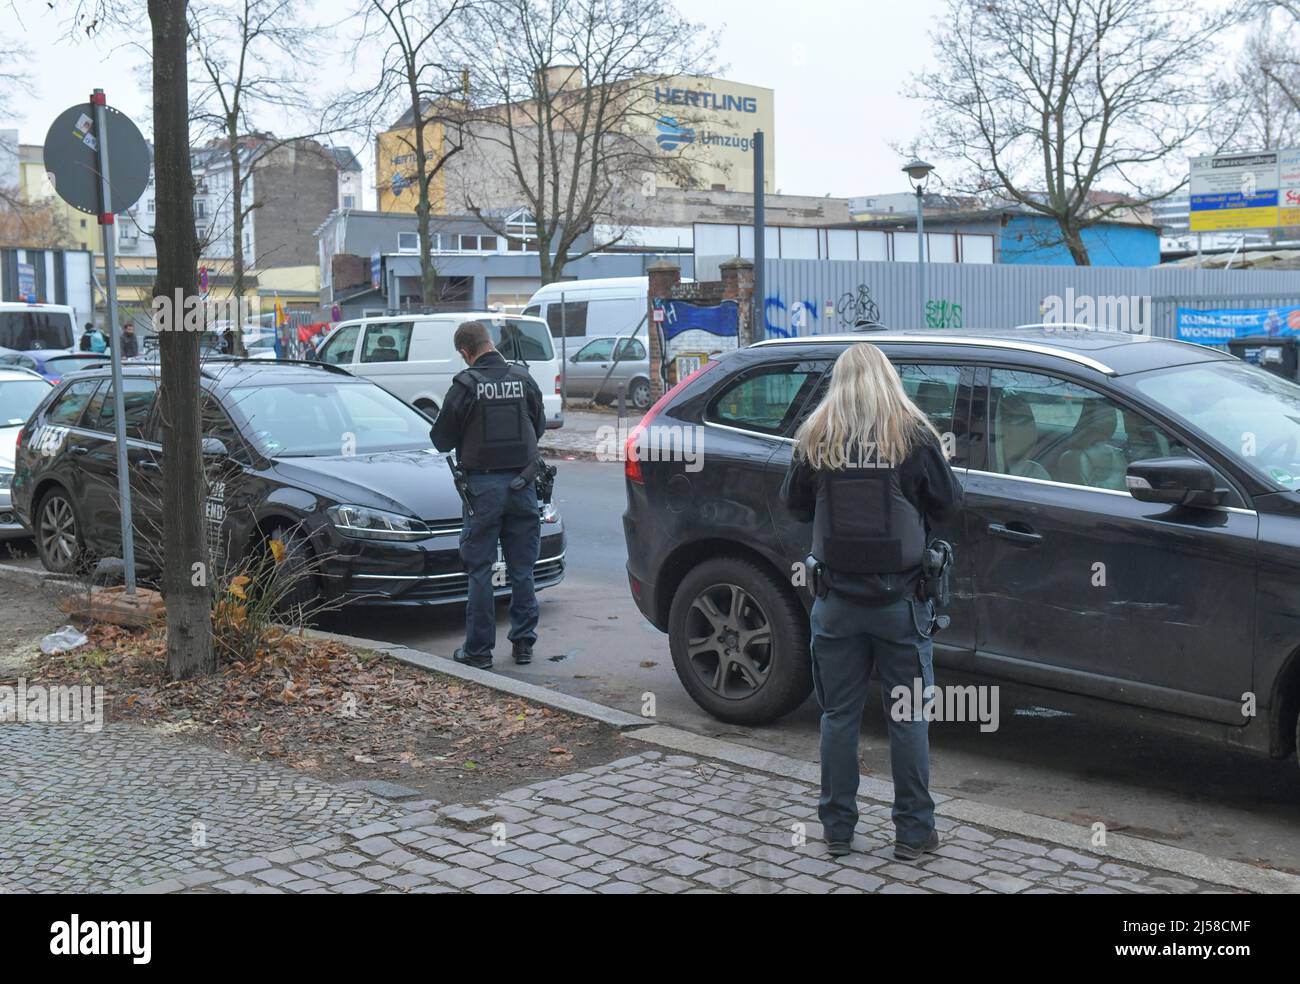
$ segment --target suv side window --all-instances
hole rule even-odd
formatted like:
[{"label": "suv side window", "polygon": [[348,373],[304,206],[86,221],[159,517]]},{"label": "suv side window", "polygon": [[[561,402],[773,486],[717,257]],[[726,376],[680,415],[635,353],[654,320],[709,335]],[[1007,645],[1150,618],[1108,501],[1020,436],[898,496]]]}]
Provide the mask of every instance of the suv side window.
[{"label": "suv side window", "polygon": [[[157,392],[157,384],[153,379],[128,377],[123,380],[124,409],[127,437],[146,440],[152,439],[146,430]],[[110,381],[102,390],[102,405],[96,418],[88,415],[87,425],[94,429],[112,434],[115,430],[115,404],[113,387]],[[101,402],[97,396],[96,403]]]},{"label": "suv side window", "polygon": [[47,423],[68,426],[78,426],[85,410],[100,383],[98,379],[73,381],[47,412]]},{"label": "suv side window", "polygon": [[758,367],[738,377],[710,402],[705,414],[705,420],[767,435],[783,435],[817,386],[825,371],[825,363],[803,362],[795,364],[781,364]]},{"label": "suv side window", "polygon": [[340,329],[329,339],[320,352],[320,361],[337,365],[344,365],[351,364],[353,360],[353,355],[360,330],[360,325],[350,325]]},{"label": "suv side window", "polygon": [[1098,392],[1062,378],[1021,370],[993,369],[989,381],[989,458],[987,467],[990,472],[1094,488],[1124,491],[1127,466],[1132,462],[1155,457],[1192,455],[1191,449],[1140,414],[1122,407]]},{"label": "suv side window", "polygon": [[367,326],[359,362],[370,363],[404,362],[407,358],[410,345],[413,326],[412,322],[394,322],[389,324],[372,324]]}]

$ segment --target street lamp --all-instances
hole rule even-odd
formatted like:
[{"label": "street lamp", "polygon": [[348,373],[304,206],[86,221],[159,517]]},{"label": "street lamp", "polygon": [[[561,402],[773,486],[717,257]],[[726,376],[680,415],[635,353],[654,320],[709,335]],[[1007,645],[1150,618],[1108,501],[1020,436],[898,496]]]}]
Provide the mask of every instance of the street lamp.
[{"label": "street lamp", "polygon": [[925,247],[923,216],[923,193],[928,176],[934,169],[932,165],[915,157],[901,169],[908,175],[916,196],[918,249],[920,299],[922,307],[921,327],[925,327],[926,279],[927,257]]}]

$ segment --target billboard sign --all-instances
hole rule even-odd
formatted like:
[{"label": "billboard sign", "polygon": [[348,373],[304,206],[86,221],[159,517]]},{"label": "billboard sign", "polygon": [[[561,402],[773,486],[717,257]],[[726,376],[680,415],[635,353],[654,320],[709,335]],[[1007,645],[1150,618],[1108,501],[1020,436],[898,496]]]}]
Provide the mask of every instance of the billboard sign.
[{"label": "billboard sign", "polygon": [[1268,308],[1249,308],[1215,309],[1177,308],[1176,321],[1177,339],[1225,349],[1229,342],[1236,338],[1255,336],[1286,337],[1300,335],[1300,306],[1283,306]]},{"label": "billboard sign", "polygon": [[1191,162],[1190,185],[1190,229],[1194,232],[1206,232],[1249,229],[1274,228],[1279,225],[1280,161],[1284,152],[1271,151],[1266,152],[1194,158]]}]

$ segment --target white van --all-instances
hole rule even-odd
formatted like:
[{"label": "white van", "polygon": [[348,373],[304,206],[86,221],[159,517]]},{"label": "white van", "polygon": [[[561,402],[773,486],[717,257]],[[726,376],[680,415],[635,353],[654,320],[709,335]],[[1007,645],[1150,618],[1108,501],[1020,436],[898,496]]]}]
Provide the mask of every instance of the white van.
[{"label": "white van", "polygon": [[547,327],[540,319],[490,312],[458,312],[414,315],[380,316],[341,322],[321,343],[317,356],[318,360],[343,367],[354,374],[368,378],[431,417],[437,412],[455,375],[466,367],[452,342],[457,327],[467,321],[480,321],[487,326],[498,349],[508,361],[526,362],[543,395],[548,429],[563,425],[558,363]]},{"label": "white van", "polygon": [[[647,338],[648,276],[608,278],[555,282],[542,287],[533,294],[522,314],[542,318],[548,325],[552,336],[559,340],[563,334],[570,338],[635,335]],[[681,282],[692,282],[688,277]],[[561,300],[563,294],[563,318]]]},{"label": "white van", "polygon": [[80,333],[74,323],[74,311],[70,306],[38,303],[4,302],[0,304],[0,348],[22,352],[33,351],[68,350],[73,348]]}]

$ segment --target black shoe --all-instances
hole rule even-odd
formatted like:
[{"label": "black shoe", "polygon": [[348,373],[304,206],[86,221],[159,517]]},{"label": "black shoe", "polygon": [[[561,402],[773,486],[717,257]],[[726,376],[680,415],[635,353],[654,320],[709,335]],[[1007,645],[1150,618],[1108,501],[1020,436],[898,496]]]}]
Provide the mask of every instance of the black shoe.
[{"label": "black shoe", "polygon": [[827,848],[829,856],[840,857],[845,856],[852,852],[851,845],[849,841],[832,840],[827,842]]},{"label": "black shoe", "polygon": [[491,654],[476,656],[469,656],[462,647],[458,647],[453,654],[453,658],[455,662],[478,669],[490,669],[494,663]]},{"label": "black shoe", "polygon": [[914,861],[918,859],[925,853],[932,852],[939,846],[940,840],[938,832],[934,830],[922,845],[909,845],[897,840],[894,846],[894,857],[899,860],[908,861]]},{"label": "black shoe", "polygon": [[516,664],[523,665],[531,664],[533,651],[533,640],[521,639],[513,641],[513,657]]}]

